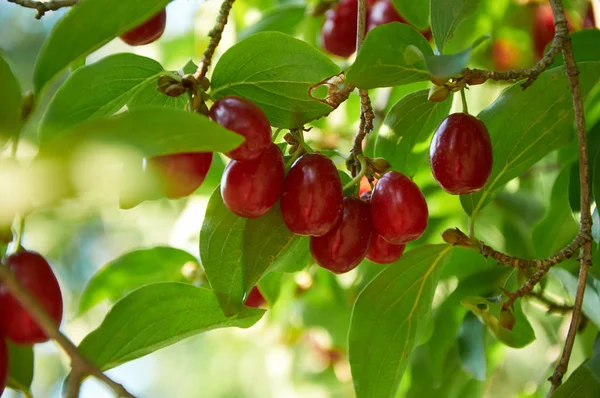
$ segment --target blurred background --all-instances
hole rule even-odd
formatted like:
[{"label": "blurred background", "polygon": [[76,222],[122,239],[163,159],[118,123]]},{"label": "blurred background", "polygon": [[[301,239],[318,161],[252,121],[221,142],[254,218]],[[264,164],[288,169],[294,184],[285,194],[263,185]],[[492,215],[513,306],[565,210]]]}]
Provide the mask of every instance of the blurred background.
[{"label": "blurred background", "polygon": [[[276,304],[257,325],[247,330],[229,329],[212,331],[184,341],[107,372],[139,397],[276,398],[338,398],[354,396],[345,346],[351,307],[358,291],[383,267],[365,261],[358,269],[339,277],[315,267],[282,276],[282,289]],[[27,217],[23,246],[41,253],[52,263],[63,290],[66,314],[61,328],[76,344],[99,324],[110,307],[106,303],[79,317],[74,317],[79,298],[87,282],[102,265],[135,248],[167,244],[198,256],[198,238],[209,196],[218,183],[225,160],[216,158],[209,178],[193,197],[175,201],[162,200],[148,201],[130,210],[120,210],[113,197],[101,194],[112,182],[93,177],[97,187],[84,196],[39,210]],[[537,334],[537,340],[522,350],[508,349],[487,334],[487,380],[477,381],[468,369],[456,362],[456,352],[441,358],[430,352],[428,361],[445,361],[453,371],[452,381],[445,384],[446,388],[419,394],[419,377],[423,377],[415,364],[406,374],[397,397],[455,396],[472,397],[543,397],[548,387],[545,381],[549,367],[560,353],[568,319],[559,314],[547,315],[543,306],[528,302],[523,306]],[[496,248],[519,256],[535,257],[536,251],[531,231],[550,209],[551,190],[562,167],[557,153],[543,160],[535,169],[514,180],[483,213],[478,223],[478,237]],[[472,66],[502,69],[531,66],[535,61],[531,35],[532,8],[512,0],[487,0],[458,28],[446,51],[462,51],[481,35],[492,34],[492,39],[480,46],[474,54]],[[175,0],[167,8],[167,28],[161,39],[148,46],[130,47],[116,39],[87,58],[89,64],[111,53],[130,52],[154,58],[168,70],[180,70],[190,58],[198,64],[219,7],[220,1]],[[35,12],[0,0],[0,48],[26,91],[32,88],[33,63],[46,35],[65,11],[49,12],[39,21],[34,18]],[[283,0],[238,0],[216,56],[253,31],[264,12],[286,6],[300,10],[297,23],[281,29],[319,47],[319,31],[325,17],[304,17],[306,4]],[[467,225],[458,197],[446,194],[434,183],[426,163],[417,166],[414,178],[427,196],[431,220],[425,236],[413,245],[442,242],[438,234],[446,228]],[[358,126],[359,100],[355,94],[327,118],[312,123],[306,140],[316,148],[334,149],[347,154]],[[63,379],[69,367],[67,359],[52,342],[35,346],[35,373],[32,391],[35,397],[59,397]],[[432,86],[428,81],[390,90],[372,90],[371,97],[378,115],[377,128],[381,128],[385,112],[406,93]],[[26,128],[19,150],[19,159],[28,163],[36,153],[36,126],[48,101],[64,79],[47,92]],[[467,93],[470,110],[474,115],[491,103],[507,85],[492,82],[473,88]],[[575,368],[589,353],[598,328],[590,322],[576,345],[570,370]],[[460,269],[446,273],[433,302],[437,309],[456,287]],[[112,393],[95,380],[84,382],[82,398],[112,397]],[[570,0],[567,4],[577,25],[582,23],[587,2]],[[495,267],[476,256],[465,255],[458,267]],[[11,173],[0,173],[0,184],[4,187],[21,182]],[[555,283],[556,297],[569,299],[560,285]],[[417,152],[427,152],[429,140],[417,145]],[[7,390],[2,397],[13,398],[20,394]],[[562,228],[577,228],[575,218]],[[343,68],[352,61],[335,59]],[[337,158],[339,169],[344,169],[343,158]],[[0,202],[10,199],[2,192]]]}]

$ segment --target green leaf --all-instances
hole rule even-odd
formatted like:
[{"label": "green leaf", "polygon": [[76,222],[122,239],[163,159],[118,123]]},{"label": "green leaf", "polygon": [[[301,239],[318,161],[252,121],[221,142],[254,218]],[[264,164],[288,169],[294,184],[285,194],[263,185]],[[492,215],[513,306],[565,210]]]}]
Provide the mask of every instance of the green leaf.
[{"label": "green leaf", "polygon": [[462,363],[463,369],[477,380],[484,381],[486,376],[486,360],[484,336],[485,329],[483,325],[472,312],[466,314],[458,335],[458,339],[457,343],[459,355]]},{"label": "green leaf", "polygon": [[253,35],[239,42],[225,52],[215,67],[211,78],[212,89],[211,93],[216,99],[230,95],[238,95],[255,103],[265,112],[272,126],[284,128],[295,128],[327,114],[332,110],[330,106],[313,99],[309,95],[310,87],[340,72],[339,68],[329,58],[307,43],[279,32],[261,32]]},{"label": "green leaf", "polygon": [[598,207],[595,207],[592,216],[593,223],[592,228],[592,235],[594,240],[598,245],[600,242],[600,215],[598,211]]},{"label": "green leaf", "polygon": [[[505,90],[496,101],[478,115],[478,118],[484,122],[491,136],[494,157],[492,171],[487,183],[479,192],[469,195],[461,195],[461,202],[466,212],[472,217],[476,217],[483,207],[511,180],[524,172],[550,152],[567,143],[573,134],[573,109],[568,80],[565,76],[563,67],[559,67],[542,73],[531,87],[524,91],[518,83]],[[600,63],[580,63],[580,82],[583,97],[587,96],[591,89],[600,79]]]},{"label": "green leaf", "polygon": [[362,89],[370,89],[380,87],[388,87],[412,83],[429,79],[429,74],[424,61],[419,61],[413,64],[408,62],[405,56],[405,52],[408,46],[415,46],[425,57],[433,55],[430,45],[420,32],[406,24],[395,22],[376,27],[370,31],[358,53],[355,61],[346,74],[346,81]]},{"label": "green leaf", "polygon": [[276,258],[271,267],[272,271],[287,273],[292,273],[297,272],[305,268],[311,260],[311,256],[309,247],[310,245],[310,237],[306,236],[296,236],[296,237],[286,251]]},{"label": "green leaf", "polygon": [[470,59],[473,50],[482,43],[491,37],[487,35],[476,40],[470,47],[465,50],[455,54],[443,55],[433,55],[425,58],[426,65],[432,76],[439,78],[448,78],[459,75],[467,65]]},{"label": "green leaf", "polygon": [[197,71],[198,65],[195,64],[191,58],[187,62],[182,69],[184,74],[192,74],[196,72]]},{"label": "green leaf", "polygon": [[157,91],[155,87],[159,76],[164,73],[162,66],[152,59],[128,53],[122,53],[109,56],[95,63],[80,68],[72,74],[59,89],[53,97],[46,110],[40,125],[40,139],[45,141],[45,136],[50,135],[56,131],[62,131],[84,121],[114,114],[118,111],[143,88],[148,88],[158,96],[168,100],[172,98]]},{"label": "green leaf", "polygon": [[[600,328],[600,294],[594,287],[592,283],[588,281],[585,291],[582,307],[583,313],[593,322]],[[578,286],[578,277],[565,269],[559,268],[553,268],[550,272],[551,275],[559,280],[572,298],[575,298]]]},{"label": "green leaf", "polygon": [[306,7],[305,5],[293,4],[284,4],[265,11],[259,21],[254,24],[247,27],[238,33],[238,40],[242,40],[254,34],[261,32],[274,31],[292,35],[295,29],[305,17]]},{"label": "green leaf", "polygon": [[418,169],[418,161],[422,157],[411,153],[416,144],[423,142],[429,138],[434,130],[448,114],[453,101],[434,102],[428,101],[428,90],[421,90],[406,95],[392,107],[384,120],[384,124],[377,135],[374,153],[378,157],[384,157],[391,165],[393,169],[412,176]]},{"label": "green leaf", "polygon": [[536,253],[536,257],[543,258],[550,256],[570,243],[577,234],[579,230],[579,224],[574,218],[569,205],[569,195],[570,167],[565,167],[557,177],[552,190],[550,201],[550,207],[546,215],[534,228],[532,232],[532,238]]},{"label": "green leaf", "polygon": [[192,336],[212,329],[228,327],[250,327],[260,319],[264,311],[246,307],[237,316],[226,318],[221,311],[215,295],[211,290],[180,283],[168,282],[147,285],[135,291],[116,303],[98,328],[85,337],[79,346],[79,351],[103,371],[113,368],[119,365],[138,358]]},{"label": "green leaf", "polygon": [[31,387],[34,371],[34,354],[31,346],[25,346],[17,345],[7,342],[9,358],[9,373],[7,385],[9,387],[24,392],[26,395],[31,396]]},{"label": "green leaf", "polygon": [[446,245],[426,245],[410,251],[380,274],[361,292],[354,307],[349,335],[349,357],[357,398],[377,397],[382,398],[394,396],[413,350],[417,342],[417,338],[431,309],[433,296],[441,270],[450,257],[451,247]]},{"label": "green leaf", "polygon": [[232,213],[224,204],[221,196],[220,187],[217,187],[209,200],[204,221],[200,233],[200,253],[201,261],[210,284],[218,299],[224,312],[228,317],[236,314],[242,309],[245,292],[245,287],[243,269],[243,261],[244,257],[243,246],[244,232],[247,220]]},{"label": "green leaf", "polygon": [[583,362],[569,377],[551,396],[553,398],[595,398],[600,396],[600,355],[596,354],[590,359]]},{"label": "green leaf", "polygon": [[140,151],[147,156],[151,156],[182,152],[226,152],[238,146],[243,141],[242,137],[209,120],[207,117],[173,108],[155,107],[146,107],[136,109],[107,118],[98,119],[77,125],[58,134],[46,135],[41,143],[42,152],[68,153],[68,150],[77,144],[87,141],[130,145]]},{"label": "green leaf", "polygon": [[422,30],[426,29],[429,25],[430,3],[429,1],[413,1],[393,0],[392,2],[399,13],[408,23]]},{"label": "green leaf", "polygon": [[[600,30],[594,29],[584,29],[570,34],[572,47],[576,62],[595,61],[600,61],[600,53],[597,46],[600,41]],[[560,52],[559,54],[555,59],[551,67],[560,66],[564,64],[564,60]]]},{"label": "green leaf", "polygon": [[522,310],[519,302],[515,303],[513,314],[515,318],[515,324],[512,330],[505,329],[499,325],[498,317],[500,313],[501,306],[501,302],[494,302],[482,297],[472,296],[462,298],[461,304],[474,313],[488,328],[495,337],[503,343],[512,348],[521,348],[526,346],[535,340],[535,333],[531,325]]},{"label": "green leaf", "polygon": [[82,314],[105,299],[112,303],[117,301],[132,291],[140,287],[151,283],[172,281],[173,282],[185,282],[186,280],[182,272],[182,267],[187,264],[199,267],[198,263],[194,256],[184,251],[170,247],[162,246],[135,250],[127,253],[104,265],[92,278],[88,283],[81,296],[78,309],[78,315]]},{"label": "green leaf", "polygon": [[0,87],[2,87],[2,93],[0,96],[0,151],[7,139],[13,136],[19,131],[21,120],[21,107],[22,97],[20,84],[12,72],[7,62],[0,55]]},{"label": "green leaf", "polygon": [[244,280],[246,295],[252,288],[270,268],[277,260],[280,256],[288,252],[301,237],[290,232],[283,221],[279,205],[275,205],[268,213],[261,217],[256,219],[249,219],[246,223],[245,229],[243,235],[243,260]]},{"label": "green leaf", "polygon": [[476,10],[480,2],[479,0],[431,0],[431,27],[437,48],[441,54],[445,46],[452,37],[455,30],[462,21]]},{"label": "green leaf", "polygon": [[73,62],[91,53],[121,34],[143,23],[165,7],[172,0],[82,0],[57,22],[44,42],[41,49],[36,62],[33,76],[35,92],[39,93],[54,77],[64,70]]}]

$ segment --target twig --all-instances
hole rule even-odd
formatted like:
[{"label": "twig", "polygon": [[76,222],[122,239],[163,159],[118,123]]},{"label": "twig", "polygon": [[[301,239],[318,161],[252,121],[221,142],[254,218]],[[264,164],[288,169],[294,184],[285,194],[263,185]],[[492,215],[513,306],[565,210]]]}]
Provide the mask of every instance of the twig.
[{"label": "twig", "polygon": [[212,60],[215,51],[218,45],[227,22],[230,11],[235,0],[224,0],[221,6],[214,26],[208,34],[211,39],[203,54],[200,64],[194,76],[199,81],[204,77],[205,77]]},{"label": "twig", "polygon": [[36,9],[38,13],[35,18],[38,19],[42,18],[46,12],[51,11],[55,11],[61,8],[69,7],[75,5],[79,0],[55,0],[47,1],[25,0],[6,0],[10,3],[13,3],[21,6],[27,8]]},{"label": "twig", "polygon": [[548,309],[548,313],[556,312],[561,313],[568,312],[573,310],[573,305],[559,304],[545,296],[541,293],[531,292],[525,296],[534,298],[544,304]]},{"label": "twig", "polygon": [[[579,70],[574,58],[570,39],[568,35],[566,17],[560,0],[551,0],[557,34],[565,35],[562,50],[565,66],[565,70],[571,89],[578,137],[580,189],[580,234],[589,237],[591,233],[592,221],[590,207],[590,190],[588,170],[588,158],[587,137],[582,97],[579,82]],[[577,292],[575,299],[573,313],[563,352],[554,372],[549,379],[552,385],[548,393],[548,397],[561,385],[563,377],[567,370],[581,316],[584,295],[589,267],[592,263],[592,242],[589,238],[583,245],[580,260],[580,271]]]},{"label": "twig", "polygon": [[32,295],[28,292],[14,276],[6,266],[0,265],[0,281],[3,285],[11,294],[27,311],[48,337],[55,341],[66,353],[70,357],[72,370],[77,375],[91,375],[102,381],[113,390],[118,397],[135,398],[132,394],[127,391],[124,387],[111,379],[103,373],[81,354],[75,345],[64,335],[59,331],[59,327]]}]

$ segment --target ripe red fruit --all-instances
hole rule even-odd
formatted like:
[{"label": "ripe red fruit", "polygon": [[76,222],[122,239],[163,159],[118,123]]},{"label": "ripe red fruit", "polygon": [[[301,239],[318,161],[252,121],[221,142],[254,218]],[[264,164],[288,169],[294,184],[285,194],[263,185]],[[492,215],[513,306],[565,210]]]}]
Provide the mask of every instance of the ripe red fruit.
[{"label": "ripe red fruit", "polygon": [[372,193],[371,200],[371,211],[373,223],[376,231],[387,241],[394,244],[401,244],[418,239],[424,232],[428,222],[428,210],[426,200],[418,187],[410,178],[396,171],[391,171],[383,175],[378,181]]},{"label": "ripe red fruit", "polygon": [[357,0],[341,0],[337,6],[333,9],[328,10],[326,14],[326,19],[321,32],[321,36],[323,48],[328,52],[343,58],[347,58],[355,52],[356,48],[357,24]]},{"label": "ripe red fruit", "polygon": [[[63,304],[61,292],[56,278],[48,262],[38,253],[27,251],[20,251],[4,259],[6,266],[12,271],[16,278],[38,301],[56,323],[60,324],[63,312]],[[31,344],[45,342],[48,338],[38,325],[4,286],[0,285],[0,306],[2,313],[0,320],[0,334],[18,344]]]},{"label": "ripe red fruit", "polygon": [[227,166],[221,179],[221,192],[225,205],[235,214],[241,217],[252,218],[260,217],[270,210],[279,197],[283,186],[285,171],[283,155],[277,145],[272,145],[256,159],[252,160],[240,161],[233,160]]},{"label": "ripe red fruit", "polygon": [[342,215],[334,227],[326,235],[310,238],[310,251],[317,264],[335,273],[341,274],[353,269],[364,259],[368,249],[373,229],[369,204],[365,201],[355,197],[345,197],[343,203],[343,210]]},{"label": "ripe red fruit", "polygon": [[121,40],[132,46],[137,46],[149,44],[155,41],[161,37],[164,31],[166,23],[166,10],[165,8],[144,23],[120,36]]},{"label": "ripe red fruit", "polygon": [[9,358],[8,349],[5,340],[2,338],[0,338],[0,395],[2,395],[4,391],[7,384],[9,367]]},{"label": "ripe red fruit", "polygon": [[230,130],[241,135],[245,138],[245,142],[235,149],[225,154],[228,157],[235,160],[247,160],[256,159],[262,152],[268,148],[271,143],[271,128],[268,119],[262,110],[256,105],[246,99],[234,96],[229,96],[217,100],[212,106],[209,113],[210,119]]},{"label": "ripe red fruit", "polygon": [[289,230],[296,234],[303,235],[322,236],[331,230],[342,213],[343,194],[340,177],[334,164],[330,159],[321,154],[314,153],[303,155],[293,164],[285,179],[281,199],[281,208],[284,221]]},{"label": "ripe red fruit", "polygon": [[430,147],[430,163],[433,176],[443,189],[452,194],[468,194],[479,190],[484,186],[491,172],[493,159],[491,142],[489,134],[483,122],[473,116],[463,113],[455,113],[445,118],[437,128],[432,139]]},{"label": "ripe red fruit", "polygon": [[172,199],[176,199],[188,196],[194,192],[203,182],[209,170],[213,157],[213,153],[209,152],[189,152],[151,157],[145,161],[145,171],[153,173],[158,177],[161,189],[168,198]]},{"label": "ripe red fruit", "polygon": [[393,263],[401,257],[404,251],[406,244],[401,244],[399,245],[390,243],[384,240],[380,234],[376,233],[372,237],[371,242],[366,257],[370,261],[379,264],[386,264]]},{"label": "ripe red fruit", "polygon": [[514,68],[517,66],[519,58],[519,50],[514,44],[507,40],[503,39],[498,39],[493,43],[492,48],[492,52],[494,61],[495,69],[499,71],[506,71]]},{"label": "ripe red fruit", "polygon": [[267,305],[267,301],[266,300],[258,288],[258,287],[254,286],[251,290],[251,291],[248,295],[244,303],[246,306],[256,308],[261,308]]},{"label": "ripe red fruit", "polygon": [[585,15],[582,25],[582,29],[596,29],[596,25],[595,20],[593,7],[590,5]]},{"label": "ripe red fruit", "polygon": [[[380,0],[375,2],[368,15],[367,22],[367,32],[378,26],[393,22],[398,22],[408,24],[408,23],[398,12],[391,0]],[[429,41],[431,38],[431,31],[429,28],[426,30],[421,32],[424,37]]]}]

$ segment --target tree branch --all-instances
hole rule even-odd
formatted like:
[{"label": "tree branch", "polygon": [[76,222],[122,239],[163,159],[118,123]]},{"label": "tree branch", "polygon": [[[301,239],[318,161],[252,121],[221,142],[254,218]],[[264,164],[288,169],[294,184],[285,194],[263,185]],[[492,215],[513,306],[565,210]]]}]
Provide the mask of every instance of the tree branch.
[{"label": "tree branch", "polygon": [[38,13],[36,16],[36,19],[41,19],[47,11],[55,11],[61,8],[68,7],[75,5],[79,0],[55,0],[47,1],[25,0],[6,0],[10,3],[13,3],[21,6],[27,8],[36,9]]},{"label": "tree branch", "polygon": [[[590,190],[588,170],[589,161],[588,157],[587,138],[582,95],[579,83],[579,70],[575,60],[567,30],[567,23],[561,0],[551,0],[557,34],[561,32],[568,35],[563,43],[562,52],[565,64],[565,71],[570,85],[573,102],[578,141],[579,159],[580,193],[580,234],[590,238],[592,222],[590,207]],[[592,262],[592,241],[588,239],[583,245],[580,260],[580,269],[577,292],[575,299],[573,313],[563,352],[554,372],[550,379],[552,385],[548,393],[548,397],[561,385],[563,377],[567,370],[582,312],[582,307],[588,272]]]},{"label": "tree branch", "polygon": [[[64,335],[59,330],[59,328],[45,310],[29,292],[23,287],[6,266],[0,264],[0,281],[10,292],[13,297],[23,306],[44,332],[49,337],[62,347],[66,354],[70,357],[71,361],[72,372],[76,375],[91,375],[102,381],[113,390],[118,397],[135,398],[132,394],[127,391],[123,386],[111,379],[103,373],[81,354],[75,345]],[[74,391],[69,391],[68,397],[76,397],[79,389],[78,388]],[[81,380],[81,376],[77,377]]]},{"label": "tree branch", "polygon": [[553,312],[560,313],[568,312],[574,310],[572,305],[561,304],[557,303],[540,293],[531,292],[526,296],[529,297],[534,298],[544,304],[548,308],[548,312],[551,313]]}]

